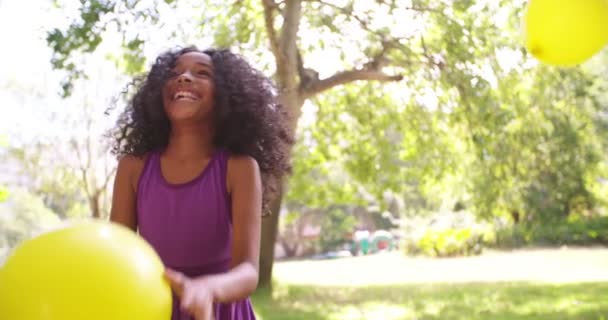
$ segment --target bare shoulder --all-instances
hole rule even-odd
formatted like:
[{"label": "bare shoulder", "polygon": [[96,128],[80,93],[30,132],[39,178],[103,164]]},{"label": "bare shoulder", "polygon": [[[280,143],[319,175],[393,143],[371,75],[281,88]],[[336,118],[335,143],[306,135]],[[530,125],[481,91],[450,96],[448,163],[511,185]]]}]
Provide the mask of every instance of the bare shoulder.
[{"label": "bare shoulder", "polygon": [[143,166],[143,165],[145,161],[145,157],[148,155],[142,156],[138,156],[127,154],[119,158],[118,165],[127,168],[134,168],[138,166]]},{"label": "bare shoulder", "polygon": [[149,154],[142,155],[144,156],[126,155],[122,156],[118,161],[117,176],[119,175],[125,178],[127,178],[130,183],[133,190],[137,190],[137,183],[142,172]]},{"label": "bare shoulder", "polygon": [[234,170],[240,171],[241,170],[260,170],[257,161],[253,157],[245,155],[231,155],[228,160],[228,168]]},{"label": "bare shoulder", "polygon": [[111,221],[122,224],[133,230],[137,229],[136,197],[137,183],[147,158],[146,156],[141,157],[130,155],[123,155],[118,161],[116,176],[114,186],[112,201],[112,207],[110,217]]},{"label": "bare shoulder", "polygon": [[232,155],[228,158],[227,171],[227,179],[228,181],[227,186],[230,191],[234,185],[239,183],[241,181],[252,181],[259,180],[260,173],[260,169],[257,161],[253,157],[245,155]]}]

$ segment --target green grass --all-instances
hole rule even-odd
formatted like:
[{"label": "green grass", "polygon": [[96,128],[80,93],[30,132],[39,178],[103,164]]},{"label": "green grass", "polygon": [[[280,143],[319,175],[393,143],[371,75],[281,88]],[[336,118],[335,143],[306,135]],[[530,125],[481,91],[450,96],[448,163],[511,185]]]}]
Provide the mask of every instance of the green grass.
[{"label": "green grass", "polygon": [[462,258],[436,259],[406,257],[397,253],[321,261],[298,261],[280,262],[275,265],[275,290],[271,293],[258,291],[253,298],[254,307],[259,320],[350,320],[355,319],[378,320],[608,320],[608,249],[598,248],[575,248],[577,249],[521,250],[510,252],[488,252],[481,256]]},{"label": "green grass", "polygon": [[466,284],[390,285],[363,287],[334,287],[295,285],[277,285],[272,295],[265,292],[259,292],[254,295],[253,300],[256,313],[261,320],[347,319],[420,320],[585,320],[608,320],[608,282],[601,283],[589,283],[550,285],[525,283],[488,283]]}]

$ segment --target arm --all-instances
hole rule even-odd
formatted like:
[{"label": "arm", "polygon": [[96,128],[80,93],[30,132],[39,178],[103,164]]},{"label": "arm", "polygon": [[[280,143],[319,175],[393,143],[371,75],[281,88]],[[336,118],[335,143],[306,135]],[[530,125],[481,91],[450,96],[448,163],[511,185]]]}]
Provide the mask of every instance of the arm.
[{"label": "arm", "polygon": [[232,199],[233,234],[232,257],[232,269],[224,274],[209,277],[209,285],[214,297],[217,302],[227,302],[239,300],[246,298],[257,288],[258,279],[262,200],[262,190],[260,172],[257,162],[252,157],[236,157],[230,159],[228,164],[227,185]]},{"label": "arm", "polygon": [[137,227],[135,204],[136,196],[133,180],[134,174],[140,160],[132,156],[125,156],[119,160],[113,188],[112,203],[110,217],[110,221],[121,224],[135,231]]}]

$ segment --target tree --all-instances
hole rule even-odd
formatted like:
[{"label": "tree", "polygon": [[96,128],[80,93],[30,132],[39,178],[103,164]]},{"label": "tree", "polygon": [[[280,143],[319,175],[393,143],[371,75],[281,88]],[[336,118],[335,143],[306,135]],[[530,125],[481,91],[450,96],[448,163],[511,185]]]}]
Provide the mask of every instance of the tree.
[{"label": "tree", "polygon": [[[107,145],[102,138],[107,127],[104,112],[108,107],[100,93],[101,89],[106,86],[101,76],[89,70],[91,81],[87,82],[79,81],[74,83],[78,93],[60,101],[62,108],[49,111],[45,108],[57,103],[53,96],[43,93],[43,88],[28,88],[15,83],[6,87],[7,91],[15,97],[24,97],[19,107],[32,109],[34,113],[42,115],[39,119],[32,119],[41,127],[40,131],[21,132],[18,128],[11,136],[11,143],[0,156],[11,166],[16,169],[15,175],[19,178],[14,180],[11,187],[25,187],[34,195],[41,198],[45,206],[58,214],[61,218],[90,215],[95,218],[105,218],[109,213],[109,203],[108,190],[116,169],[116,161],[109,157]],[[37,90],[38,94],[32,95],[30,90]]]},{"label": "tree", "polygon": [[[455,93],[461,112],[453,112],[449,114],[450,125],[465,144],[466,157],[460,158],[466,163],[463,167],[470,175],[465,184],[472,205],[478,215],[484,217],[506,215],[517,221],[527,220],[532,223],[544,223],[550,220],[564,219],[572,210],[571,202],[581,197],[589,208],[593,207],[594,198],[590,191],[595,188],[601,150],[596,114],[600,109],[599,97],[593,85],[597,77],[581,68],[562,69],[538,64],[519,47],[518,38],[522,6],[504,7],[514,12],[499,30],[495,28],[496,22],[470,17],[464,20],[466,34],[483,36],[465,38],[471,50],[463,51],[447,38],[441,45],[452,52],[450,62],[442,66],[446,72],[442,73],[441,89]],[[428,45],[430,51],[441,50]],[[503,35],[496,34],[500,29]],[[469,63],[474,59],[476,64]]]},{"label": "tree", "polygon": [[94,130],[94,118],[95,108],[86,100],[81,108],[82,114],[81,114],[84,125],[83,136],[71,136],[69,143],[72,154],[76,154],[77,164],[75,168],[80,178],[80,184],[86,195],[93,218],[105,218],[109,216],[109,203],[108,196],[113,179],[117,168],[115,161],[110,158],[108,154],[109,146],[105,143],[99,141],[102,133]]}]

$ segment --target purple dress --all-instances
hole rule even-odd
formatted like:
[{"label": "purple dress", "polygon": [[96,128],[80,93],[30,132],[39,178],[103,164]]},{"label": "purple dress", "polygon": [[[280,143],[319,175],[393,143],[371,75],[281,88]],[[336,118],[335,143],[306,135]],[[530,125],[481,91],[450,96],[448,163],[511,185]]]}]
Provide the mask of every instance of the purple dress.
[{"label": "purple dress", "polygon": [[[152,245],[166,266],[192,277],[226,272],[230,268],[232,233],[230,198],[226,188],[226,177],[228,154],[225,150],[218,150],[213,155],[203,172],[193,180],[182,184],[171,184],[164,179],[160,165],[160,152],[153,152],[147,159],[139,180],[137,194],[137,221],[140,235]],[[241,301],[214,305],[215,320],[254,320],[255,316],[249,298]],[[174,296],[172,320],[188,320],[193,319],[179,309],[179,301]]]}]

